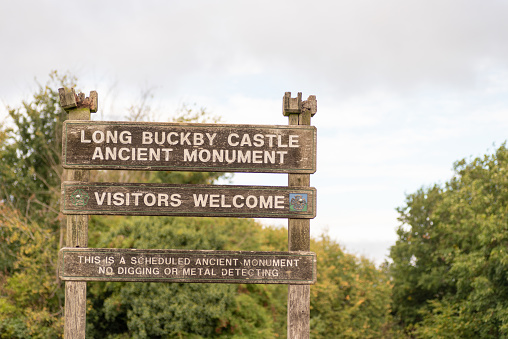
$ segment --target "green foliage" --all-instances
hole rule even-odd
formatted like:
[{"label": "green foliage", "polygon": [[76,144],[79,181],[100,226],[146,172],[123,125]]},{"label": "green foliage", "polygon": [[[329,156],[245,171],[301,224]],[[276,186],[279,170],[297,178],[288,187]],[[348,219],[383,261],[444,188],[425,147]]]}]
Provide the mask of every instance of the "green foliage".
[{"label": "green foliage", "polygon": [[39,338],[58,337],[63,331],[62,313],[63,290],[56,274],[56,268],[62,218],[59,212],[60,181],[61,125],[66,115],[59,107],[57,88],[72,85],[72,78],[65,76],[59,76],[55,71],[45,86],[39,86],[31,101],[24,101],[20,108],[9,108],[9,113],[12,123],[0,126],[0,295],[0,338]]},{"label": "green foliage", "polygon": [[[23,102],[20,108],[9,109],[12,127],[0,126],[0,255],[0,338],[54,338],[63,336],[64,289],[56,274],[58,248],[63,245],[63,232],[59,231],[65,220],[59,212],[60,184],[62,171],[60,166],[62,123],[68,116],[59,108],[57,87],[73,87],[74,78],[60,75],[55,72],[46,86],[40,86],[30,101]],[[208,284],[95,282],[88,284],[87,334],[89,338],[166,338],[170,337],[193,338],[286,338],[287,286],[254,284]],[[325,236],[312,242],[312,248],[318,255],[318,283],[311,287],[311,316],[312,336],[318,338],[363,338],[387,336],[390,323],[388,299],[390,284],[384,271],[375,268],[372,263],[344,253],[338,244]],[[250,219],[211,218],[137,217],[93,216],[89,226],[89,247],[144,248],[274,251],[287,251],[287,232],[284,228],[264,227]],[[175,183],[180,184],[212,184],[224,173],[116,171],[91,171],[91,181]],[[184,105],[174,122],[204,122],[208,120],[203,109],[197,111]],[[130,107],[131,118],[145,121],[150,110],[147,91],[140,105]],[[473,286],[486,285],[489,281],[479,281]],[[498,260],[506,260],[498,250]]]},{"label": "green foliage", "polygon": [[[287,285],[249,285],[162,283],[90,283],[88,300],[92,303],[88,315],[88,337],[135,338],[179,337],[186,338],[265,338],[286,337]],[[312,250],[318,254],[318,283],[311,287],[311,329],[313,338],[374,338],[389,337],[390,317],[390,293],[391,285],[387,274],[368,261],[343,252],[340,246],[326,235],[318,240],[312,240]],[[145,217],[120,218],[116,217],[98,218],[94,216],[91,226],[91,247],[194,249],[273,251],[287,250],[287,231],[283,228],[263,227],[249,219],[211,218]]]},{"label": "green foliage", "polygon": [[318,260],[317,271],[318,275],[316,284],[311,287],[311,338],[380,338],[388,336],[387,329],[390,324],[390,295],[391,285],[388,275],[383,271],[376,268],[374,264],[363,258],[358,258],[350,254],[344,253],[340,245],[333,241],[328,236],[324,235],[318,240],[313,240],[311,250],[317,253]]},{"label": "green foliage", "polygon": [[178,108],[175,116],[171,120],[172,122],[183,123],[220,123],[221,120],[220,117],[212,116],[207,112],[205,108],[197,108],[194,104],[192,108],[186,104],[182,104],[180,108]]},{"label": "green foliage", "polygon": [[31,101],[24,101],[20,108],[9,108],[9,115],[14,125],[13,128],[7,129],[3,128],[0,134],[0,156],[2,160],[0,164],[0,200],[11,205],[29,219],[36,221],[43,221],[56,228],[59,223],[59,208],[58,203],[60,191],[60,179],[62,171],[60,164],[62,132],[62,123],[68,115],[60,108],[57,87],[73,86],[74,79],[67,76],[60,76],[54,71],[50,76],[50,80],[45,86],[39,85],[38,91],[34,95]]},{"label": "green foliage", "polygon": [[[214,284],[154,283],[95,283],[89,287],[89,298],[94,306],[90,309],[87,335],[91,338],[100,337],[107,334],[112,337],[124,335],[134,338],[185,337],[206,338],[210,337],[249,338],[259,338],[274,337],[281,327],[274,324],[274,319],[281,321],[279,314],[285,313],[285,303],[279,296],[287,290],[285,286]],[[98,217],[94,222],[101,231],[101,238],[93,236],[97,241],[93,247],[128,248],[146,248],[230,250],[241,246],[243,250],[256,249],[265,246],[273,248],[279,246],[281,239],[276,235],[268,238],[277,240],[276,244],[267,243],[262,234],[268,231],[249,219],[215,218],[141,217],[114,219],[110,222]],[[104,230],[104,221],[109,225],[109,230]],[[275,233],[281,233],[277,230],[271,230]]]},{"label": "green foliage", "polygon": [[[394,260],[390,267],[391,273],[394,279],[393,298],[393,310],[395,314],[403,316],[404,323],[413,324],[422,320],[421,309],[427,307],[426,301],[447,292],[451,287],[442,280],[446,266],[441,265],[441,257],[435,254],[444,251],[439,246],[439,237],[431,236],[431,232],[434,228],[434,220],[430,218],[437,204],[441,202],[442,191],[439,187],[435,186],[426,190],[420,190],[416,193],[406,197],[407,207],[397,209],[400,215],[399,219],[403,224],[397,231],[398,239],[396,245],[392,247],[390,256]],[[449,253],[441,253],[446,257]]]},{"label": "green foliage", "polygon": [[435,187],[420,190],[416,193],[407,197],[406,206],[399,209],[401,224],[398,230],[399,241],[391,249],[393,284],[393,309],[397,320],[410,332],[422,338],[449,337],[499,338],[508,336],[508,215],[508,151],[504,144],[494,154],[475,159],[470,162],[463,160],[455,164],[455,175],[443,188]]},{"label": "green foliage", "polygon": [[[56,239],[55,233],[32,222],[28,222],[15,211],[0,202],[0,244],[2,244],[2,258],[0,270],[0,338],[53,338],[60,337],[63,332],[62,312],[63,296],[63,287],[57,279],[56,268],[58,249],[58,239]],[[11,272],[7,272],[7,267],[12,268]]]}]

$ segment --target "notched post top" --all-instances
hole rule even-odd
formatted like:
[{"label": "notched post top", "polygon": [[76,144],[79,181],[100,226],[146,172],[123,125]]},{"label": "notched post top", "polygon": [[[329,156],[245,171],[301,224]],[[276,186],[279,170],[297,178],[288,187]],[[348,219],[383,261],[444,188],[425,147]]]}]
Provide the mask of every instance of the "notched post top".
[{"label": "notched post top", "polygon": [[291,92],[285,92],[283,99],[283,115],[285,116],[289,116],[289,114],[300,114],[302,109],[302,93],[298,92],[297,98],[291,98]]},{"label": "notched post top", "polygon": [[310,95],[306,101],[302,101],[302,93],[299,91],[296,98],[291,98],[291,92],[285,92],[283,99],[283,115],[288,116],[291,114],[300,114],[309,111],[312,117],[316,114],[317,110],[317,101],[315,95]]},{"label": "notched post top", "polygon": [[97,112],[98,106],[98,95],[96,91],[91,91],[89,97],[85,97],[85,94],[83,93],[76,94],[74,88],[59,88],[60,103],[62,108],[68,112],[70,110],[76,108],[89,108],[91,113]]}]

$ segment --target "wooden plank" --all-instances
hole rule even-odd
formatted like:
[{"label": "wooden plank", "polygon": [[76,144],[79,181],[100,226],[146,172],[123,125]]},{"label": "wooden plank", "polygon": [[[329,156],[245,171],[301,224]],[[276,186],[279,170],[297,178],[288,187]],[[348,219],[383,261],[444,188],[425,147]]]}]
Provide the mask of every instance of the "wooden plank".
[{"label": "wooden plank", "polygon": [[135,281],[146,282],[231,283],[286,284],[314,284],[316,279],[316,254],[311,252],[262,252],[240,251],[218,251],[204,250],[122,249],[62,248],[59,254],[59,275],[62,280],[71,281]]},{"label": "wooden plank", "polygon": [[257,186],[196,185],[152,184],[130,183],[102,183],[72,182],[68,181],[62,183],[62,213],[68,214],[149,215],[245,217],[252,218],[314,218],[316,213],[316,189],[311,187]]},{"label": "wooden plank", "polygon": [[[310,337],[310,286],[296,285],[288,285],[287,337],[290,338],[306,339]],[[283,99],[283,115],[288,117],[288,121],[289,125],[308,126],[311,122],[311,117],[317,112],[317,102],[315,96],[309,96],[308,100],[304,101],[301,100],[301,93],[299,93],[296,99],[291,98],[291,92],[286,92]],[[310,251],[310,220],[295,219],[291,216],[288,220],[288,247],[289,251]],[[299,174],[288,174],[288,187],[306,187],[310,186],[310,175],[301,173]]]},{"label": "wooden plank", "polygon": [[63,109],[67,111],[73,109],[77,107],[77,103],[75,90],[72,88],[60,88],[59,90],[59,94],[60,104]]},{"label": "wooden plank", "polygon": [[[65,311],[64,338],[81,339],[85,339],[86,321],[86,282],[78,281],[69,281],[65,283]],[[74,89],[69,89],[59,88],[60,105],[69,113],[69,119],[74,120],[84,120],[86,124],[90,119],[90,102],[93,102],[95,112],[97,109],[97,94],[94,90],[90,96],[96,99],[92,100],[86,98],[83,93],[76,94]],[[67,215],[66,247],[84,247],[88,246],[88,215]],[[68,169],[64,171],[63,177],[69,180],[89,181],[89,171],[80,169]]]},{"label": "wooden plank", "polygon": [[64,337],[70,339],[81,338],[85,338],[86,322],[86,282],[78,281],[65,281],[65,314]]},{"label": "wooden plank", "polygon": [[316,145],[317,139],[316,128],[312,126],[240,125],[210,124],[182,124],[170,123],[66,121],[63,128],[63,168],[98,169],[158,170],[245,172],[285,173],[314,173],[316,169]]},{"label": "wooden plank", "polygon": [[287,338],[295,338],[302,339],[310,337],[310,285],[298,285],[292,284],[288,286],[288,317]]}]

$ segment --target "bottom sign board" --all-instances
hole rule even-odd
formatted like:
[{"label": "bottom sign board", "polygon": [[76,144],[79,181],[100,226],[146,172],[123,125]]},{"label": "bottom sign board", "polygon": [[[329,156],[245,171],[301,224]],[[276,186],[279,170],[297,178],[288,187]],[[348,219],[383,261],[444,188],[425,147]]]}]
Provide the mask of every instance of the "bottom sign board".
[{"label": "bottom sign board", "polygon": [[243,283],[308,285],[316,283],[316,255],[312,252],[297,251],[293,252],[214,251],[208,250],[119,249],[72,248],[61,248],[59,255],[59,275],[62,280],[69,281],[126,281],[159,282],[214,283]]}]

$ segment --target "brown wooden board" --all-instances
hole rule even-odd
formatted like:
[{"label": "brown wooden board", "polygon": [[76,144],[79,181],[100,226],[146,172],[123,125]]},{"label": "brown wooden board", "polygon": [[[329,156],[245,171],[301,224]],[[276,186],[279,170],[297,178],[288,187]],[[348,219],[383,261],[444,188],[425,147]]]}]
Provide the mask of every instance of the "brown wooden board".
[{"label": "brown wooden board", "polygon": [[189,124],[133,122],[67,121],[63,125],[63,158],[62,163],[64,168],[100,169],[153,170],[237,172],[292,173],[314,173],[316,169],[316,146],[317,134],[315,126],[240,125],[212,124]]},{"label": "brown wooden board", "polygon": [[311,187],[261,186],[196,185],[152,184],[128,183],[95,183],[71,181],[62,182],[62,213],[67,214],[148,215],[245,217],[252,218],[300,218],[307,219],[314,218],[316,214],[316,189]]},{"label": "brown wooden board", "polygon": [[59,253],[59,275],[62,280],[85,281],[119,281],[213,283],[248,283],[271,284],[314,284],[316,280],[316,255],[312,252],[262,252],[240,251],[213,251],[207,250],[115,249],[73,248],[62,248]]}]

